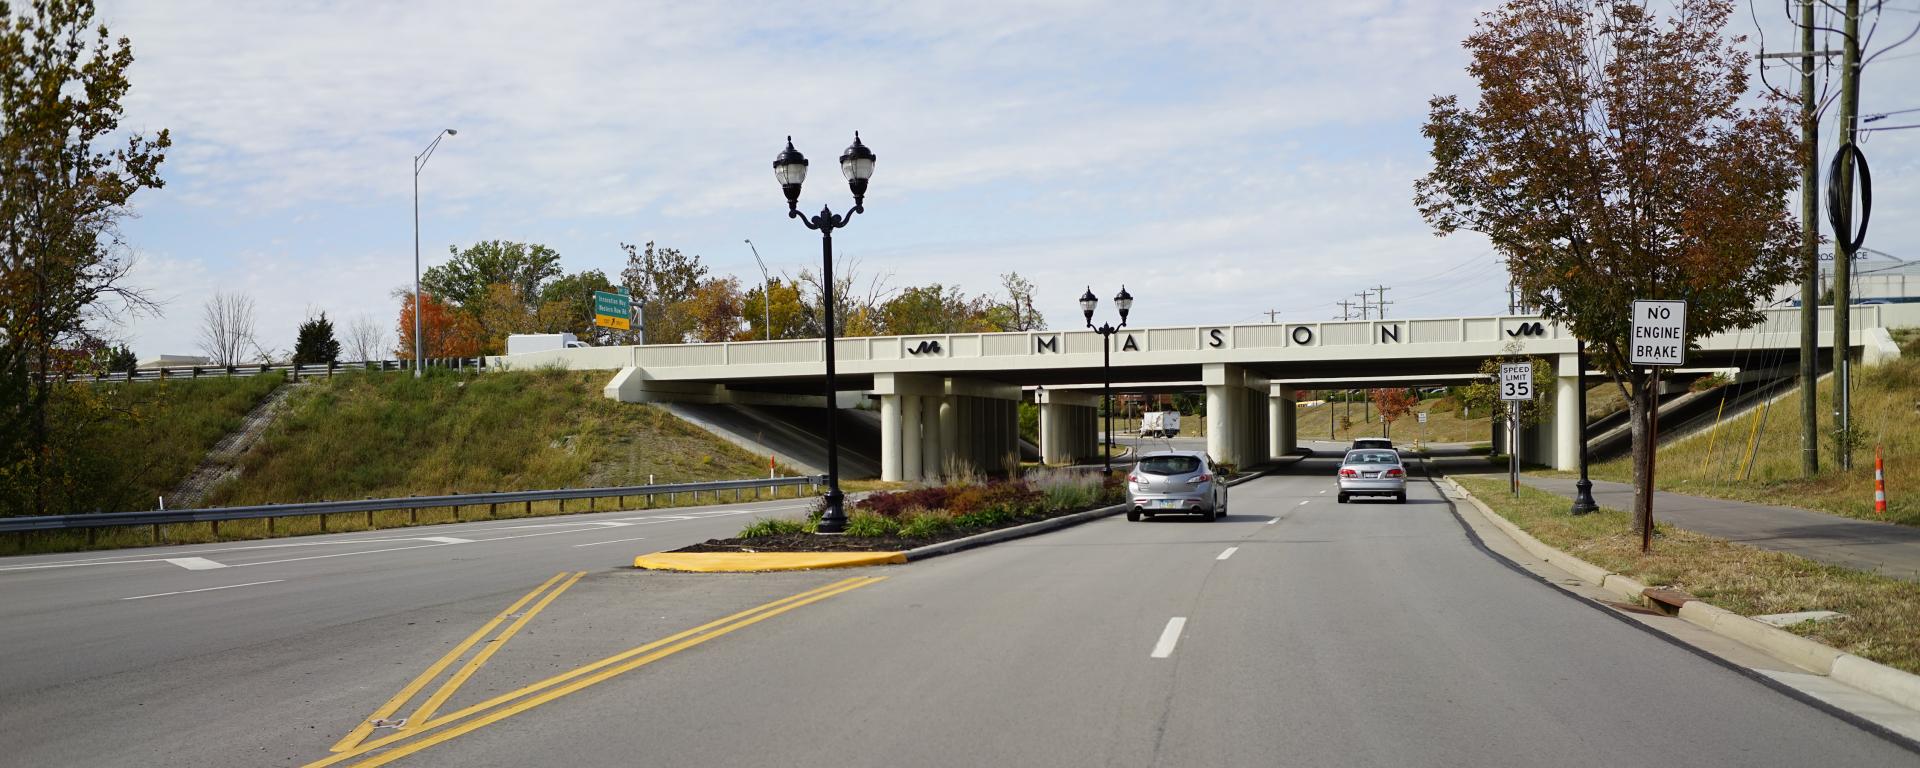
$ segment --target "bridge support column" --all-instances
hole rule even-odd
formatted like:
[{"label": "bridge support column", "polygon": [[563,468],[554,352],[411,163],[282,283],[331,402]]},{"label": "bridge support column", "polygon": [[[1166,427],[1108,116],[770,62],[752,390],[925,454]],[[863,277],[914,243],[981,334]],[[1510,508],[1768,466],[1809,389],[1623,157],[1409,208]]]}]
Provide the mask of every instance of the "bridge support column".
[{"label": "bridge support column", "polygon": [[940,428],[941,460],[939,468],[943,476],[947,473],[950,462],[961,457],[958,451],[960,423],[956,396],[949,394],[941,396],[938,416]]},{"label": "bridge support column", "polygon": [[881,431],[881,479],[887,481],[917,481],[926,476],[924,454],[927,444],[928,403],[936,402],[944,393],[944,383],[941,378],[920,374],[876,373],[874,393],[880,399]]},{"label": "bridge support column", "polygon": [[944,396],[931,396],[920,398],[922,402],[922,478],[935,481],[943,476],[944,458],[940,411]]},{"label": "bridge support column", "polygon": [[1553,465],[1557,470],[1568,471],[1578,470],[1582,446],[1581,431],[1586,415],[1581,412],[1578,384],[1578,354],[1563,354],[1558,356],[1556,367],[1556,381],[1554,406],[1552,417],[1554,424],[1554,452]]},{"label": "bridge support column", "polygon": [[924,476],[923,470],[924,426],[923,402],[928,398],[917,395],[898,395],[901,402],[900,432],[901,454],[901,480],[909,482],[920,481]]},{"label": "bridge support column", "polygon": [[1269,388],[1268,406],[1269,410],[1269,456],[1275,458],[1291,455],[1298,448],[1297,427],[1297,391],[1292,385],[1272,384]]},{"label": "bridge support column", "polygon": [[1207,395],[1207,450],[1213,461],[1244,466],[1242,450],[1246,443],[1244,410],[1247,400],[1244,390],[1245,374],[1240,366],[1228,364],[1208,364],[1203,367],[1203,381]]},{"label": "bridge support column", "polygon": [[1100,399],[1099,394],[1079,391],[1040,390],[1036,394],[1036,404],[1040,411],[1040,446],[1043,463],[1051,465],[1071,463],[1097,457],[1097,407]]},{"label": "bridge support column", "polygon": [[881,445],[881,481],[896,482],[902,480],[902,453],[901,438],[902,398],[898,395],[880,395]]}]

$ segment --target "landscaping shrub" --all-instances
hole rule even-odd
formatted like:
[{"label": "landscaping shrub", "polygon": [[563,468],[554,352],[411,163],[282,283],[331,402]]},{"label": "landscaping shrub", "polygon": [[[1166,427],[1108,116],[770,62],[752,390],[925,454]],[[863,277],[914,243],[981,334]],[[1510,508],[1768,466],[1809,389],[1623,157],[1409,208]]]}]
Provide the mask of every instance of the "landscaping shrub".
[{"label": "landscaping shrub", "polygon": [[845,532],[846,536],[868,538],[889,537],[899,535],[900,525],[897,518],[883,516],[867,512],[857,511],[848,516]]},{"label": "landscaping shrub", "polygon": [[814,533],[814,523],[810,520],[805,521],[786,519],[763,519],[754,521],[740,532],[739,538],[761,538],[792,534]]},{"label": "landscaping shrub", "polygon": [[921,511],[902,516],[898,534],[904,538],[933,538],[945,535],[956,527],[953,518],[943,513]]}]

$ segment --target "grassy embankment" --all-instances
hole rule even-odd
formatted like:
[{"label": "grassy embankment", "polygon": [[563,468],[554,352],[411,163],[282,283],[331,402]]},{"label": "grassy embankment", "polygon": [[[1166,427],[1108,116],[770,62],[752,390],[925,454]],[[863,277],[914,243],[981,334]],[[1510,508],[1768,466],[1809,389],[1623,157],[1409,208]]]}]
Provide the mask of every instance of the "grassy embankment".
[{"label": "grassy embankment", "polygon": [[[1904,357],[1881,367],[1855,367],[1852,414],[1860,442],[1850,471],[1838,471],[1832,436],[1833,390],[1831,377],[1819,383],[1817,405],[1822,431],[1821,474],[1811,480],[1802,478],[1800,414],[1801,397],[1797,389],[1772,404],[1770,413],[1764,408],[1723,422],[1715,432],[1662,447],[1658,454],[1655,482],[1662,490],[1752,502],[1789,505],[1857,518],[1920,526],[1920,426],[1920,328],[1896,331]],[[1873,457],[1876,444],[1884,449],[1889,509],[1884,517],[1873,512]],[[1592,466],[1590,472],[1597,479],[1632,482],[1632,463],[1627,457]],[[1750,479],[1746,473],[1750,452],[1753,457]]]},{"label": "grassy embankment", "polygon": [[[285,414],[274,422],[264,439],[241,459],[242,476],[213,490],[208,503],[221,506],[512,490],[630,485],[765,477],[768,462],[652,406],[611,402],[601,397],[604,373],[538,371],[467,375],[439,372],[420,380],[400,374],[351,374],[312,382],[294,395]],[[176,543],[360,530],[471,519],[489,512],[482,508],[379,512],[370,521],[365,513],[297,517],[221,523],[217,537],[206,523],[163,526],[157,540]],[[58,533],[0,542],[0,551],[43,551],[156,544],[156,532],[149,528],[101,530],[90,544],[83,533]],[[493,509],[499,518],[559,513],[557,502]],[[568,511],[591,509],[588,502],[572,502]],[[806,491],[784,488],[783,496]]]},{"label": "grassy embankment", "polygon": [[153,509],[181,483],[216,443],[241,425],[246,415],[284,381],[280,372],[244,378],[194,379],[151,382],[76,384],[55,390],[53,399],[54,459],[62,474],[48,491],[48,514],[69,514]]},{"label": "grassy embankment", "polygon": [[1749,616],[1819,610],[1839,611],[1845,618],[1792,625],[1787,630],[1842,650],[1910,672],[1920,673],[1920,583],[1827,565],[1790,554],[1772,552],[1658,524],[1653,552],[1642,555],[1630,514],[1613,508],[1577,518],[1568,514],[1565,498],[1523,486],[1521,497],[1510,496],[1504,477],[1454,476],[1454,480],[1500,514],[1545,543],[1608,570],[1628,576],[1651,586],[1671,586],[1735,613]]}]

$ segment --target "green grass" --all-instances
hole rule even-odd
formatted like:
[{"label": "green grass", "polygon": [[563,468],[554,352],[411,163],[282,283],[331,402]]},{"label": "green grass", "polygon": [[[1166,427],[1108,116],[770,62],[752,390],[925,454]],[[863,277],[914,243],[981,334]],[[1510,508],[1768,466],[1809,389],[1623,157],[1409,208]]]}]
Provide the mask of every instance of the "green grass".
[{"label": "green grass", "polygon": [[[80,384],[58,388],[53,398],[54,464],[59,471],[47,488],[48,514],[64,514],[150,510],[190,474],[215,443],[240,426],[247,414],[282,383],[282,374],[272,373],[253,377],[143,382]],[[30,514],[26,499],[8,499],[0,508]]]},{"label": "green grass", "polygon": [[606,373],[557,371],[499,372],[477,375],[437,371],[420,380],[405,375],[353,374],[315,382],[293,397],[288,410],[242,460],[240,478],[212,490],[211,504],[234,505],[570,487],[592,487],[668,483],[763,477],[767,462],[653,406],[610,401],[600,396]]},{"label": "green grass", "polygon": [[[1910,351],[1901,359],[1879,367],[1855,367],[1852,413],[1862,444],[1854,453],[1853,470],[1840,471],[1832,448],[1833,378],[1819,383],[1817,405],[1822,432],[1821,475],[1803,479],[1799,414],[1801,397],[1797,390],[1773,403],[1770,414],[1763,408],[1723,421],[1715,431],[1662,447],[1658,454],[1655,477],[1658,488],[1676,492],[1761,503],[1790,505],[1855,518],[1920,525],[1920,432],[1920,348],[1920,334],[1902,330]],[[1873,512],[1875,445],[1883,447],[1890,509],[1884,517]],[[1597,479],[1632,482],[1632,462],[1625,457],[1593,466],[1590,473]],[[1750,479],[1746,477],[1748,458],[1756,445]]]},{"label": "green grass", "polygon": [[1453,476],[1455,480],[1491,508],[1543,542],[1610,571],[1626,575],[1645,584],[1679,589],[1727,610],[1748,616],[1828,609],[1845,614],[1845,618],[1823,622],[1803,622],[1788,630],[1856,655],[1910,672],[1920,673],[1920,583],[1827,565],[1789,554],[1763,550],[1659,524],[1652,553],[1641,554],[1630,514],[1611,508],[1580,517],[1570,516],[1565,498],[1524,486],[1519,497],[1510,496],[1504,477]]}]

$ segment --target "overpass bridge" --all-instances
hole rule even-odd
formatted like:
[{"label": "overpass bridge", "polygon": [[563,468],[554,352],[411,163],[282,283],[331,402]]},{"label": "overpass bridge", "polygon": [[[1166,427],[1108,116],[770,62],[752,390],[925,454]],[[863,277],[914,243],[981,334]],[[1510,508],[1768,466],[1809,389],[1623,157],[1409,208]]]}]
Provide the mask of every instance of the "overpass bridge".
[{"label": "overpass bridge", "polygon": [[[1112,345],[1113,381],[1204,386],[1209,452],[1219,461],[1246,466],[1288,453],[1296,447],[1295,394],[1298,389],[1457,383],[1491,357],[1521,353],[1548,359],[1555,372],[1551,420],[1528,430],[1521,450],[1564,469],[1576,467],[1579,453],[1574,338],[1556,323],[1532,315],[1130,328],[1103,339]],[[1089,330],[845,338],[836,340],[837,381],[843,405],[877,397],[881,421],[881,475],[886,480],[937,478],[957,461],[992,470],[1018,451],[1017,406],[1029,389],[1040,410],[1042,455],[1051,464],[1095,456],[1098,391],[1079,387],[1102,381],[1102,337]],[[488,363],[505,369],[546,367],[616,371],[604,395],[625,402],[678,402],[824,406],[824,340],[798,340],[580,348],[494,357]],[[1700,339],[1689,355],[1689,368],[1733,368],[1793,365],[1800,355],[1799,309],[1771,310],[1753,327]],[[1900,354],[1886,328],[1920,326],[1920,305],[1863,305],[1852,308],[1854,357],[1869,366]],[[1831,309],[1821,310],[1819,346],[1831,349]]]}]

